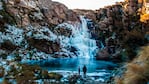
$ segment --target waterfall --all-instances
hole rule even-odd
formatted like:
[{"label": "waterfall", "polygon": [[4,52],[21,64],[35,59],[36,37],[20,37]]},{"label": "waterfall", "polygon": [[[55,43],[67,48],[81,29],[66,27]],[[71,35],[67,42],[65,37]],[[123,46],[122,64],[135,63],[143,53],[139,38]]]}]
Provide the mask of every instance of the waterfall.
[{"label": "waterfall", "polygon": [[84,16],[80,16],[81,23],[79,27],[73,27],[73,32],[72,30],[73,34],[70,41],[72,46],[76,48],[78,52],[77,53],[78,57],[89,58],[93,58],[96,53],[97,46],[96,45],[96,41],[93,39],[91,39],[91,34],[89,32],[87,25],[87,19],[84,18]]},{"label": "waterfall", "polygon": [[[76,24],[69,23],[65,23],[59,24],[57,28],[67,28],[67,29],[72,31],[72,33],[70,37],[67,37],[62,35],[58,36],[58,37],[60,41],[60,43],[62,47],[63,52],[61,53],[65,53],[64,52],[70,55],[70,54],[73,55],[72,53],[76,52],[75,53],[76,56],[77,54],[77,57],[86,58],[93,58],[95,56],[97,47],[96,45],[96,41],[93,39],[91,39],[91,35],[88,29],[87,25],[88,19],[87,20],[84,16],[80,16],[80,19],[81,23],[74,23]],[[70,48],[73,47],[77,50],[75,51],[70,51]],[[59,51],[58,53],[60,53]]]}]

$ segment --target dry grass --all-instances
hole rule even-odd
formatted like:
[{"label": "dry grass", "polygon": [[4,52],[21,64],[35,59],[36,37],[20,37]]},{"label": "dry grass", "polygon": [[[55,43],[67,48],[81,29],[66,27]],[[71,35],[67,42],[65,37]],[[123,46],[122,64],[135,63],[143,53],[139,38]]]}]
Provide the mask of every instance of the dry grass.
[{"label": "dry grass", "polygon": [[115,83],[116,84],[123,84],[123,82],[122,78],[115,77],[114,81]]},{"label": "dry grass", "polygon": [[132,62],[128,63],[126,68],[127,68],[126,72],[124,74],[123,78],[116,78],[115,81],[116,84],[147,84],[147,83],[149,80],[149,46],[145,46],[147,47],[142,48],[142,50],[139,54],[137,58],[135,58]]}]

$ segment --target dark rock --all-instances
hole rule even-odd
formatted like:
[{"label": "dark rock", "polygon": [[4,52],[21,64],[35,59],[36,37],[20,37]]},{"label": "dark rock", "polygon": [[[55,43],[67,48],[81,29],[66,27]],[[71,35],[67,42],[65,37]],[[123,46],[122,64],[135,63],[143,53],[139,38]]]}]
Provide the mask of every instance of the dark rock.
[{"label": "dark rock", "polygon": [[60,27],[58,27],[54,29],[54,33],[59,36],[63,36],[70,37],[72,34],[72,30],[68,28],[67,28],[64,26]]},{"label": "dark rock", "polygon": [[17,46],[13,44],[9,41],[5,41],[4,43],[0,44],[0,49],[11,51],[15,50],[15,48],[16,50],[18,46]]},{"label": "dark rock", "polygon": [[31,38],[29,39],[28,40],[28,41],[30,45],[35,47],[36,48],[38,49],[36,50],[42,51],[48,54],[54,54],[52,53],[60,51],[60,44],[56,42],[48,41],[44,39],[37,39]]}]

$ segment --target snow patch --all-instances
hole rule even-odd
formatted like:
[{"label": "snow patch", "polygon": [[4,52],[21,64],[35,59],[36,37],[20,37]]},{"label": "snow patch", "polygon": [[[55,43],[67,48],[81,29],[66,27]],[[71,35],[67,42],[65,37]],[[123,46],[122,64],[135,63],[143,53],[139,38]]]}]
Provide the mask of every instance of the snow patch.
[{"label": "snow patch", "polygon": [[54,41],[58,38],[57,37],[49,28],[45,27],[36,28],[36,27],[29,26],[28,29],[27,35],[28,37],[32,37],[38,39],[45,39],[49,41]]},{"label": "snow patch", "polygon": [[2,33],[1,31],[0,34],[0,40],[1,38],[0,43],[6,42],[4,41],[8,40],[13,43],[13,44],[18,46],[22,44],[20,43],[22,43],[24,39],[23,30],[15,27],[16,26],[7,25],[7,27],[5,31],[7,32]]}]

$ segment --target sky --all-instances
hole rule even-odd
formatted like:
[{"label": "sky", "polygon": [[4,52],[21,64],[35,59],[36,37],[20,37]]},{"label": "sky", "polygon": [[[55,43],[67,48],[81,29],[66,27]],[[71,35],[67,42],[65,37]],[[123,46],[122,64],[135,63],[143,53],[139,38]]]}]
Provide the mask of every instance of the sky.
[{"label": "sky", "polygon": [[125,1],[123,0],[51,0],[54,1],[60,2],[64,4],[70,9],[78,9],[76,8],[81,9],[92,9],[93,10],[101,8],[105,6],[114,4],[116,2]]}]

